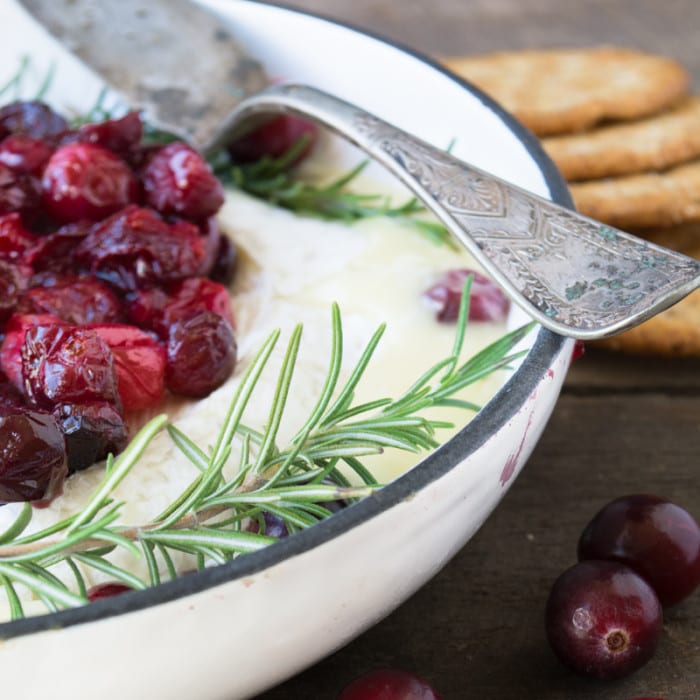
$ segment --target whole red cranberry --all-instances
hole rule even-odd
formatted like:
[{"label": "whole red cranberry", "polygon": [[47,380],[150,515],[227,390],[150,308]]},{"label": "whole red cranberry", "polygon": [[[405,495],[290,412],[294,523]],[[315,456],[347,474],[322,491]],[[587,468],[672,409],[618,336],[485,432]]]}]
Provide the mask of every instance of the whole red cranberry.
[{"label": "whole red cranberry", "polygon": [[380,669],[368,673],[355,680],[340,693],[337,700],[442,700],[442,696],[424,680],[410,673],[393,669]]},{"label": "whole red cranberry", "polygon": [[653,655],[662,632],[662,608],[651,586],[633,570],[618,562],[591,560],[578,563],[563,573],[554,584],[547,603],[545,618],[546,631],[551,647],[562,662],[577,673],[601,679],[620,678],[643,666]]},{"label": "whole red cranberry", "polygon": [[119,407],[118,382],[112,353],[97,333],[86,328],[63,325],[41,325],[27,328],[21,354],[25,394],[31,404],[51,409],[59,403],[80,403],[107,402]]},{"label": "whole red cranberry", "polygon": [[49,414],[30,410],[22,410],[17,412],[0,412],[0,443],[3,447],[0,451],[0,502],[47,500],[52,498],[59,493],[67,473],[66,456],[63,436],[54,417]]},{"label": "whole red cranberry", "polygon": [[107,402],[93,402],[86,404],[58,404],[52,411],[65,438],[68,468],[70,473],[87,468],[111,453],[115,455],[122,451],[128,442],[128,430],[121,412],[112,404]]},{"label": "whole red cranberry", "polygon": [[500,288],[488,278],[476,271],[465,269],[456,269],[449,271],[434,285],[425,292],[425,296],[435,303],[437,319],[443,322],[452,322],[457,320],[465,283],[469,276],[473,276],[469,301],[469,320],[478,321],[500,321],[504,320],[508,312],[510,304],[508,299]]},{"label": "whole red cranberry", "polygon": [[16,172],[21,173],[26,173],[39,176],[53,151],[53,147],[45,141],[25,134],[17,133],[7,137],[0,142],[0,162]]},{"label": "whole red cranberry", "polygon": [[43,102],[37,101],[16,101],[0,108],[0,133],[9,134],[20,133],[52,142],[61,137],[69,128],[68,122],[64,118]]},{"label": "whole red cranberry", "polygon": [[191,219],[203,219],[214,215],[224,202],[223,188],[209,166],[200,154],[184,142],[174,142],[163,147],[151,158],[142,173],[142,179],[148,204],[162,213],[176,215]]},{"label": "whole red cranberry", "polygon": [[122,324],[99,324],[86,327],[98,334],[111,350],[117,375],[119,393],[124,410],[136,410],[148,408],[157,405],[162,399],[165,388],[166,351],[163,345],[147,333],[133,326]]},{"label": "whole red cranberry", "polygon": [[94,226],[90,233],[75,249],[75,260],[91,272],[121,290],[127,292],[168,283],[196,275],[205,256],[204,242],[196,226],[190,223],[181,221],[170,224],[163,219],[152,209],[130,206]]},{"label": "whole red cranberry", "polygon": [[123,319],[120,302],[112,290],[95,278],[89,277],[70,277],[49,286],[32,287],[25,292],[19,304],[19,312],[27,314],[52,314],[71,324],[80,325],[94,323],[117,323]]},{"label": "whole red cranberry", "polygon": [[30,249],[36,244],[36,238],[30,231],[26,229],[18,213],[12,213],[0,216],[0,259],[15,262],[23,261],[31,264],[25,257]]},{"label": "whole red cranberry", "polygon": [[579,560],[592,559],[616,560],[627,565],[648,581],[656,593],[663,606],[671,606],[686,598],[700,585],[700,527],[692,515],[682,508],[664,499],[649,494],[637,494],[616,499],[602,508],[584,529],[578,544]]},{"label": "whole red cranberry", "polygon": [[167,359],[166,382],[169,389],[175,393],[196,398],[206,396],[225,382],[233,371],[237,357],[237,347],[233,331],[229,323],[221,317],[209,311],[204,311],[180,321],[176,321],[171,327],[167,347]]},{"label": "whole red cranberry", "polygon": [[290,167],[297,164],[307,156],[317,141],[318,131],[316,124],[305,119],[294,115],[281,115],[273,118],[269,121],[230,145],[228,149],[233,161],[242,164],[256,161],[265,156],[273,158],[278,158],[286,153],[303,138],[305,142],[303,147],[293,161],[289,163]]},{"label": "whole red cranberry", "polygon": [[121,158],[104,148],[90,143],[76,143],[62,146],[53,153],[43,172],[42,182],[44,207],[49,215],[63,224],[83,220],[98,221],[136,201],[138,194],[138,183],[130,168]]}]

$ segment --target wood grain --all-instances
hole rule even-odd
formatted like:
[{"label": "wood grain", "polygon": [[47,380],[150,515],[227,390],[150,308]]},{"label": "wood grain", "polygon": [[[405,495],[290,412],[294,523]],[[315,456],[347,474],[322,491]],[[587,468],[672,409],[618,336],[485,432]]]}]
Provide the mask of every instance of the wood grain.
[{"label": "wood grain", "polygon": [[[260,696],[261,700],[333,700],[346,683],[370,669],[389,665],[417,673],[430,680],[447,700],[625,700],[637,696],[658,696],[673,700],[700,699],[700,592],[667,613],[661,646],[651,663],[629,678],[609,685],[577,678],[562,668],[545,643],[542,618],[548,590],[557,575],[574,562],[578,534],[597,509],[616,496],[637,492],[653,492],[676,501],[700,518],[700,361],[677,361],[630,358],[590,350],[572,368],[549,425],[522,475],[484,527],[438,576],[388,618],[343,649],[290,681]],[[657,52],[679,59],[692,71],[695,88],[700,89],[700,2],[694,0],[434,0],[297,0],[288,4],[339,18],[434,55],[544,46],[582,46],[614,43]]]}]

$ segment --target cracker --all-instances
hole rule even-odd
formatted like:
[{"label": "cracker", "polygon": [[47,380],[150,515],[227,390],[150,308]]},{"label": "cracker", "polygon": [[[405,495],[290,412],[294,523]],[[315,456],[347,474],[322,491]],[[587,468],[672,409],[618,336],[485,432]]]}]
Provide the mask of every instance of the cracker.
[{"label": "cracker", "polygon": [[653,172],[571,184],[570,190],[578,210],[588,216],[623,230],[672,226],[683,223],[700,221],[700,158],[687,163],[682,164],[660,173]]},{"label": "cracker", "polygon": [[[700,290],[696,290],[672,307],[634,328],[619,335],[592,343],[593,345],[632,354],[651,355],[670,357],[700,357]],[[700,259],[700,224],[690,224],[666,229],[645,232],[645,237],[657,244],[677,250],[687,255]]]},{"label": "cracker", "polygon": [[541,143],[568,182],[618,176],[647,171],[658,171],[700,157],[700,96],[692,96],[685,99],[669,110],[634,122],[624,122],[600,127],[586,133],[545,138]]},{"label": "cracker", "polygon": [[442,59],[445,65],[492,96],[539,136],[583,131],[606,119],[635,119],[649,115],[668,107],[687,93],[690,77],[683,66],[668,58],[624,48],[603,46],[591,48],[510,51],[463,57],[453,57]]}]

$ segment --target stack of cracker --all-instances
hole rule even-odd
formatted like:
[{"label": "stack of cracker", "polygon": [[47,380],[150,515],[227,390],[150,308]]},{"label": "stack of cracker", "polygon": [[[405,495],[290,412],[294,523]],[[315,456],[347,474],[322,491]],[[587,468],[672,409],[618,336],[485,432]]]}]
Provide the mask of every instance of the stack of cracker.
[{"label": "stack of cracker", "polygon": [[[689,76],[681,64],[664,57],[618,47],[600,47],[585,49],[517,51],[444,59],[445,65],[492,96],[541,138],[543,147],[566,179],[579,212],[664,246],[700,259],[700,96],[689,95]],[[624,334],[597,343],[609,348],[636,353],[675,356],[700,356],[700,291],[694,292],[672,308]]]}]

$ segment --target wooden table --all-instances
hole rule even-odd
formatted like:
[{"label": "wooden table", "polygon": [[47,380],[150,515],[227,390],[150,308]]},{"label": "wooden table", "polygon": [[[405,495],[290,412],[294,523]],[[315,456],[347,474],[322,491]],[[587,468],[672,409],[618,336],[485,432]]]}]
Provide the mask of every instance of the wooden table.
[{"label": "wooden table", "polygon": [[[700,592],[667,613],[661,645],[651,663],[626,680],[605,684],[577,678],[562,668],[549,649],[543,633],[543,609],[550,586],[558,574],[574,562],[578,533],[598,508],[614,497],[636,492],[652,492],[680,503],[700,518],[700,360],[670,361],[623,357],[590,350],[572,368],[554,414],[528,465],[497,510],[477,535],[439,575],[389,617],[343,649],[297,677],[260,697],[265,700],[332,700],[346,683],[367,671],[384,665],[411,671],[427,678],[449,700],[576,700],[580,699],[625,700],[638,696],[661,696],[670,700],[700,699]],[[613,43],[664,53],[682,61],[693,73],[695,90],[700,89],[700,2],[694,0],[371,0],[294,0],[293,5],[345,20],[434,55],[541,46],[578,46]]]}]

